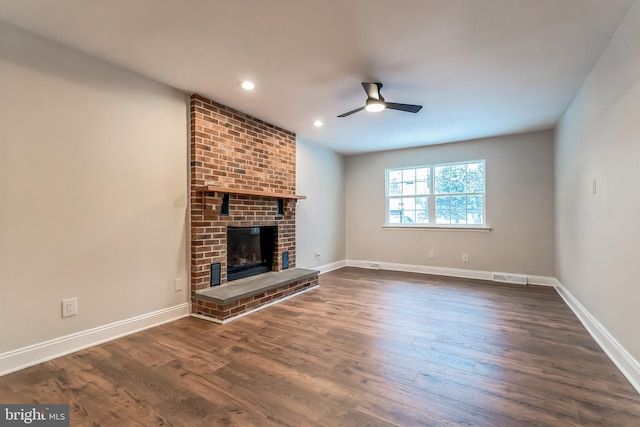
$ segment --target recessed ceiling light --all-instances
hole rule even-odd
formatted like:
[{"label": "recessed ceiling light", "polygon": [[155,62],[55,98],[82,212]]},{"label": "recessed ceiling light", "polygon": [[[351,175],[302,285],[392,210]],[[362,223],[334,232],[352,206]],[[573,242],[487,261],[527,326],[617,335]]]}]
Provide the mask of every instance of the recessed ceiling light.
[{"label": "recessed ceiling light", "polygon": [[241,83],[241,87],[246,90],[249,91],[254,89],[255,87],[254,83],[250,81],[245,81]]},{"label": "recessed ceiling light", "polygon": [[314,120],[313,123],[314,126],[319,127],[323,126],[325,124],[320,120]]}]

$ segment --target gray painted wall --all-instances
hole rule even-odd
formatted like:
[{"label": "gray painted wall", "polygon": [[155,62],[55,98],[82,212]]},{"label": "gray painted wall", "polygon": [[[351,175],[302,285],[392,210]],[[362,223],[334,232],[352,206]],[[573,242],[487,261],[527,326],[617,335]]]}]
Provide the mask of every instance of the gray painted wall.
[{"label": "gray painted wall", "polygon": [[[349,156],[346,160],[346,201],[347,259],[362,260],[536,275],[554,276],[554,256],[553,133],[547,131],[416,148]],[[486,216],[491,232],[382,228],[385,221],[385,168],[470,160],[486,159]],[[469,263],[462,263],[462,253],[469,253]],[[434,250],[435,259],[428,259],[427,252]]]},{"label": "gray painted wall", "polygon": [[[315,268],[340,261],[345,260],[345,234],[344,157],[315,143],[298,138],[296,150],[297,154],[296,193],[307,196],[307,199],[298,201],[296,215],[297,266],[303,268]],[[315,257],[316,252],[320,253],[320,257]]]},{"label": "gray painted wall", "polygon": [[[557,220],[556,249],[556,273],[559,280],[580,302],[626,349],[636,360],[640,360],[640,312],[637,305],[640,300],[640,265],[638,258],[640,239],[640,193],[637,186],[640,181],[640,46],[640,4],[636,2],[558,126],[556,134],[556,216]],[[596,195],[592,190],[593,180],[597,180]]]},{"label": "gray painted wall", "polygon": [[[183,93],[59,45],[0,23],[0,217],[0,353],[185,303],[188,284],[187,243],[187,99]],[[77,297],[79,315],[61,319],[61,299]],[[174,292],[173,278],[183,277],[184,291]]]}]

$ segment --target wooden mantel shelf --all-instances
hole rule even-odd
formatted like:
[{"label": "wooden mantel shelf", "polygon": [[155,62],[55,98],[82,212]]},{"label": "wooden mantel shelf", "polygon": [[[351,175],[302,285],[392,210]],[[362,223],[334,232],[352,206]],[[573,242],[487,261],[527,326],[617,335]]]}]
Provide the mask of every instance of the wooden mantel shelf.
[{"label": "wooden mantel shelf", "polygon": [[268,197],[283,199],[293,199],[297,200],[306,199],[306,196],[300,195],[295,195],[277,192],[259,191],[248,190],[242,189],[237,189],[214,186],[203,186],[201,187],[197,187],[197,192],[211,192],[222,193],[237,194],[257,196]]}]

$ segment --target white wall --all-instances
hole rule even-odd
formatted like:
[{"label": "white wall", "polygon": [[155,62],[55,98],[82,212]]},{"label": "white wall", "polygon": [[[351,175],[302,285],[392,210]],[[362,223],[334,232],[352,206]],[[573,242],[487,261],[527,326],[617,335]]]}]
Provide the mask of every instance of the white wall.
[{"label": "white wall", "polygon": [[[296,215],[297,266],[303,268],[316,268],[325,266],[345,259],[345,215],[344,192],[344,157],[317,144],[298,138],[296,150],[297,154],[296,193],[304,195],[308,198],[297,202]],[[316,251],[320,252],[320,258],[315,257]]]},{"label": "white wall", "polygon": [[[556,213],[557,223],[556,246],[556,271],[558,279],[573,295],[636,359],[640,361],[640,309],[640,263],[638,259],[640,240],[640,194],[638,187],[640,175],[640,5],[636,2],[558,126],[556,133]],[[597,180],[597,194],[592,194],[592,180]]]},{"label": "white wall", "polygon": [[[552,131],[540,132],[408,149],[349,156],[346,161],[346,243],[348,259],[410,264],[414,265],[526,274],[554,277],[553,137]],[[487,225],[493,228],[491,232],[381,228],[385,221],[385,168],[469,160],[486,159],[486,211]],[[469,263],[462,263],[462,253],[469,253]],[[428,250],[434,250],[435,259],[427,259]]]},{"label": "white wall", "polygon": [[[0,201],[0,353],[184,303],[187,299],[188,278],[187,259],[187,100],[184,94],[135,74],[0,23]],[[61,299],[78,297],[79,315],[61,319]],[[174,293],[173,280],[176,276],[185,279],[184,291]]]}]

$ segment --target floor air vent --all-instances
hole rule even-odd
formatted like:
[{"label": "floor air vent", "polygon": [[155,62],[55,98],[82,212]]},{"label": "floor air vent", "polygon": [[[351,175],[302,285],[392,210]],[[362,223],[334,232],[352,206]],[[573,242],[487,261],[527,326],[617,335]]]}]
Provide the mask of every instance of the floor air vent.
[{"label": "floor air vent", "polygon": [[494,273],[492,281],[507,283],[526,285],[528,284],[528,279],[526,275],[521,275],[501,273]]}]

